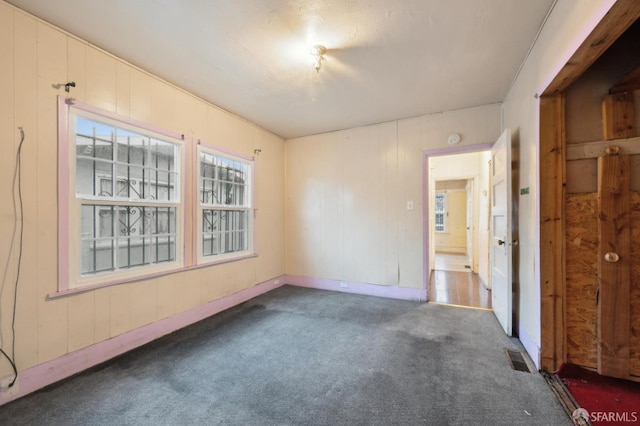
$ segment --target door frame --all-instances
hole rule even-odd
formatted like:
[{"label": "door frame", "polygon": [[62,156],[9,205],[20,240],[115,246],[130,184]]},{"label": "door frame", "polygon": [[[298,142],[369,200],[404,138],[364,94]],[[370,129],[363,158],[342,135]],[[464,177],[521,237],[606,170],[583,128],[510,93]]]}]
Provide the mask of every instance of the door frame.
[{"label": "door frame", "polygon": [[434,157],[484,151],[490,150],[494,143],[484,143],[473,145],[459,146],[430,150],[422,151],[422,201],[423,259],[423,288],[425,300],[428,302],[428,288],[430,277],[431,268],[430,247],[430,239],[429,200],[431,195],[429,191],[429,158]]},{"label": "door frame", "polygon": [[538,242],[540,265],[540,295],[541,369],[548,371],[555,371],[566,361],[565,298],[566,272],[565,211],[564,213],[566,174],[566,147],[564,93],[567,88],[591,66],[640,16],[640,3],[636,0],[618,0],[605,15],[549,84],[539,95],[539,191],[539,231]]},{"label": "door frame", "polygon": [[[466,219],[467,255],[470,265],[471,273],[477,273],[479,269],[475,266],[478,261],[478,251],[476,237],[476,229],[473,227],[480,224],[473,219],[479,220],[479,215],[475,211],[478,207],[476,198],[480,197],[478,192],[477,194],[477,176],[468,180],[465,188],[466,196]],[[470,216],[471,214],[471,220],[469,220]]]}]

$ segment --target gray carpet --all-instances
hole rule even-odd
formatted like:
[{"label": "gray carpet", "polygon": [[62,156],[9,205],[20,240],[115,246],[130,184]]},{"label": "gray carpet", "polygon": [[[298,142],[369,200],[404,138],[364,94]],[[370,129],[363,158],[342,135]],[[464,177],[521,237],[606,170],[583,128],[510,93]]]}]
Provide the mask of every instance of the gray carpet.
[{"label": "gray carpet", "polygon": [[517,340],[506,337],[491,312],[285,286],[152,343],[34,394],[0,407],[0,425],[431,425],[572,425],[542,376],[512,370],[502,348],[522,349]]}]

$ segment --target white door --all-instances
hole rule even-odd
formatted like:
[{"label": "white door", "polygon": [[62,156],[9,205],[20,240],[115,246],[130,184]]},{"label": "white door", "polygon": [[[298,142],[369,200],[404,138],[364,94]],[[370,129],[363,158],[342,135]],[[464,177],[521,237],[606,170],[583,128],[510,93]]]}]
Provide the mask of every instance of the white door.
[{"label": "white door", "polygon": [[511,188],[511,145],[510,132],[507,128],[493,146],[491,152],[491,211],[490,234],[490,258],[492,301],[492,306],[494,313],[508,336],[512,336],[512,241],[511,218],[512,211]]},{"label": "white door", "polygon": [[474,262],[473,243],[474,245],[473,236],[473,180],[469,179],[466,185],[466,254],[471,268],[471,272],[476,272]]}]

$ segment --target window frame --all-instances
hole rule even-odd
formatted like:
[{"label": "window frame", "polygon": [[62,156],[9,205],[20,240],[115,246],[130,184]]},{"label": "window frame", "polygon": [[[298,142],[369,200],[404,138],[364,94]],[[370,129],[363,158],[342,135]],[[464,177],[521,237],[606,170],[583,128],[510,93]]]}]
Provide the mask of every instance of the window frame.
[{"label": "window frame", "polygon": [[[250,156],[224,149],[209,143],[198,141],[193,157],[193,198],[194,202],[193,215],[194,230],[193,235],[193,251],[196,264],[206,266],[229,262],[258,256],[256,249],[256,186],[255,182],[256,170],[255,157]],[[203,203],[201,197],[201,156],[202,152],[228,160],[244,164],[248,167],[247,192],[248,201],[245,206],[232,205],[225,205],[224,203],[208,204]],[[247,227],[246,232],[247,248],[243,250],[205,256],[203,252],[203,210],[245,211],[247,215]]]},{"label": "window frame", "polygon": [[[184,269],[185,243],[189,237],[185,211],[186,205],[186,185],[188,180],[187,157],[187,145],[183,136],[140,122],[70,99],[59,97],[58,104],[58,294],[82,291],[127,282],[139,280]],[[116,197],[109,198],[77,194],[76,187],[76,150],[75,119],[78,115],[116,127],[140,133],[174,144],[178,157],[174,165],[178,182],[174,185],[178,193],[175,200],[157,200]],[[82,242],[80,222],[82,205],[131,206],[175,209],[175,255],[173,260],[118,269],[114,271],[82,274],[81,246]],[[118,180],[117,171],[113,179]],[[171,209],[167,215],[171,218]]]}]

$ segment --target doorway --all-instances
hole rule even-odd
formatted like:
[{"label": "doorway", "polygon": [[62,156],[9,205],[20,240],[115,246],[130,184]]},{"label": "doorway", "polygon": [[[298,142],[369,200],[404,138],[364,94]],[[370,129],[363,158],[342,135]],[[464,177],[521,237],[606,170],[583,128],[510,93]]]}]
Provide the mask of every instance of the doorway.
[{"label": "doorway", "polygon": [[479,147],[468,147],[470,151],[438,155],[434,153],[427,158],[428,177],[427,182],[429,198],[427,203],[429,207],[428,234],[428,266],[429,274],[427,299],[432,303],[436,303],[483,309],[491,309],[491,293],[489,287],[489,167],[490,153],[484,145]]},{"label": "doorway", "polygon": [[[555,372],[563,363],[572,363],[597,370],[600,375],[637,380],[640,375],[640,340],[634,331],[640,323],[639,294],[637,268],[619,259],[632,259],[638,239],[628,237],[638,232],[638,220],[626,219],[631,215],[637,215],[639,203],[628,199],[638,197],[638,187],[620,184],[624,192],[615,191],[619,199],[628,200],[612,214],[603,211],[610,206],[602,182],[610,180],[611,153],[619,151],[609,146],[622,146],[620,158],[636,167],[620,166],[612,181],[617,183],[619,175],[634,180],[639,152],[630,150],[623,143],[637,149],[637,134],[626,134],[640,119],[637,113],[626,113],[627,109],[614,110],[611,106],[633,101],[625,97],[640,92],[640,64],[636,56],[628,56],[627,52],[635,50],[626,43],[637,44],[640,12],[637,1],[617,1],[539,97],[539,163],[540,189],[539,224],[541,306],[540,321],[540,355],[542,369]],[[608,231],[612,217],[622,225],[616,225],[615,234]],[[594,110],[596,118],[583,113]],[[584,125],[598,123],[596,129]],[[579,269],[577,265],[587,265],[589,269]],[[632,63],[617,58],[632,58]],[[572,152],[585,152],[577,156]],[[610,252],[617,256],[607,257]]]}]

